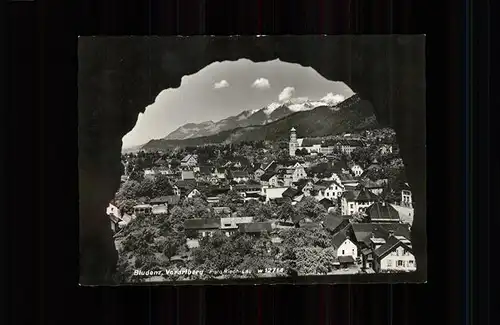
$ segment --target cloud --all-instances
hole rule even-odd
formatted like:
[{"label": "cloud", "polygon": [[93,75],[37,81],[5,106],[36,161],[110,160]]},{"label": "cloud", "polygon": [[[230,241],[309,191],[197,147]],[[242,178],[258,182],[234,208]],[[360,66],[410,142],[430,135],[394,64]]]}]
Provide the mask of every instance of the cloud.
[{"label": "cloud", "polygon": [[345,96],[338,94],[328,93],[328,94],[324,96],[321,100],[330,104],[337,104],[345,100]]},{"label": "cloud", "polygon": [[218,89],[225,88],[229,87],[229,83],[225,80],[221,80],[221,81],[215,83],[213,87],[214,89]]},{"label": "cloud", "polygon": [[268,79],[264,78],[259,78],[254,81],[252,85],[252,88],[263,89],[268,89],[270,88],[270,84]]},{"label": "cloud", "polygon": [[279,101],[285,101],[290,99],[295,91],[295,88],[293,87],[285,87],[281,93],[280,93],[279,97]]}]

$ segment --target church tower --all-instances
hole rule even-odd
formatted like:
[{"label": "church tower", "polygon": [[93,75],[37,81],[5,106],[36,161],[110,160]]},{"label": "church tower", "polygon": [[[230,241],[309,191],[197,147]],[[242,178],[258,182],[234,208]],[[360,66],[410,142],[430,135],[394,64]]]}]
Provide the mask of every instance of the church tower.
[{"label": "church tower", "polygon": [[295,155],[295,153],[298,147],[298,144],[296,134],[296,129],[293,127],[292,127],[290,135],[289,148],[289,155],[292,157],[296,156]]}]

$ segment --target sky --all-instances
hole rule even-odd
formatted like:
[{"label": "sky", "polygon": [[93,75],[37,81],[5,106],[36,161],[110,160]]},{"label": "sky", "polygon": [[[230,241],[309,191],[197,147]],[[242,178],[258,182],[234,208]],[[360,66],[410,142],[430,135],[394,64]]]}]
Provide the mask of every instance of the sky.
[{"label": "sky", "polygon": [[122,140],[124,148],[145,144],[150,140],[163,138],[179,127],[187,123],[198,123],[211,120],[215,122],[230,116],[234,116],[246,110],[260,109],[274,102],[306,97],[312,100],[335,96],[347,98],[354,94],[352,90],[342,82],[329,81],[323,77],[312,68],[277,60],[255,63],[246,59],[235,61],[214,62],[194,74],[183,77],[179,88],[166,89],[160,92],[153,103],[147,107],[144,113],[140,113],[136,125]]}]

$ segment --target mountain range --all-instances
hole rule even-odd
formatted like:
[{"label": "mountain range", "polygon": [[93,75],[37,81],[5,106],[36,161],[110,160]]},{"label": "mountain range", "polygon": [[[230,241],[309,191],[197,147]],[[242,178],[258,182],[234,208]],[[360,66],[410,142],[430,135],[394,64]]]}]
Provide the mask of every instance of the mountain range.
[{"label": "mountain range", "polygon": [[178,128],[166,136],[164,140],[186,140],[184,139],[203,137],[213,135],[217,133],[242,127],[264,125],[283,118],[296,112],[312,110],[317,107],[326,106],[333,106],[339,103],[336,97],[330,98],[326,97],[320,100],[313,101],[306,98],[295,98],[285,101],[272,103],[260,109],[244,111],[238,115],[229,117],[216,122],[212,121],[207,121],[199,123],[188,123]]},{"label": "mountain range", "polygon": [[[192,146],[221,143],[231,143],[243,141],[275,140],[287,140],[292,127],[296,128],[298,137],[318,137],[376,128],[379,126],[375,117],[373,107],[370,102],[363,100],[356,94],[341,102],[333,105],[323,102],[316,107],[316,102],[306,101],[276,105],[272,104],[262,109],[252,112],[246,111],[236,116],[224,120],[234,121],[232,128],[220,131],[214,134],[204,136],[190,137],[182,139],[165,139],[151,140],[141,148],[149,150],[154,149],[159,150],[179,146]],[[236,121],[248,121],[241,125]]]}]

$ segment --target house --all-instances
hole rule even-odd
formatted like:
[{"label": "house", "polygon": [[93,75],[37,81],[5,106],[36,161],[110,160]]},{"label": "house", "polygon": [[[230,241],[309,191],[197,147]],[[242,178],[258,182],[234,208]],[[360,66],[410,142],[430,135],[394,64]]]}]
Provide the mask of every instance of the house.
[{"label": "house", "polygon": [[197,159],[196,155],[188,154],[181,160],[181,166],[184,167],[192,167],[196,166],[198,162]]},{"label": "house", "polygon": [[265,171],[264,169],[259,167],[260,168],[258,168],[254,171],[253,172],[253,176],[255,180],[260,180],[261,176],[264,175]]},{"label": "house", "polygon": [[257,235],[257,236],[263,233],[264,232],[270,232],[273,230],[271,222],[254,222],[250,223],[242,223],[238,225],[238,229],[240,233],[243,233],[253,235]]},{"label": "house", "polygon": [[344,216],[332,215],[328,214],[330,215],[325,216],[323,221],[322,223],[324,228],[325,228],[329,231],[334,234],[339,232],[342,230],[346,229],[346,227],[350,225],[349,219]]},{"label": "house", "polygon": [[211,182],[212,176],[212,167],[208,166],[201,166],[200,165],[199,170],[195,175],[197,179],[197,180]]},{"label": "house", "polygon": [[156,172],[154,169],[145,169],[143,173],[144,173],[144,178],[153,179],[155,178]]},{"label": "house", "polygon": [[336,209],[336,205],[332,200],[327,198],[322,198],[324,199],[319,200],[319,203],[324,206],[327,211],[330,212]]},{"label": "house", "polygon": [[344,256],[351,256],[355,261],[358,256],[358,248],[354,242],[350,238],[346,231],[341,231],[333,235],[332,242],[332,246],[336,251],[337,257]]},{"label": "house", "polygon": [[263,193],[262,193],[265,198],[265,201],[268,202],[272,200],[281,199],[283,198],[282,194],[289,188],[286,187],[263,187],[262,189]]},{"label": "house", "polygon": [[340,140],[337,144],[337,146],[343,154],[345,154],[349,155],[356,149],[364,147],[364,143],[362,141],[354,139],[342,139],[344,140]]},{"label": "house", "polygon": [[360,165],[356,164],[355,164],[351,166],[351,170],[354,176],[357,177],[361,176],[362,175],[364,171],[362,167]]},{"label": "house", "polygon": [[230,236],[235,233],[239,229],[239,225],[244,224],[248,224],[253,222],[253,217],[225,217],[221,218],[220,223],[221,224],[220,229],[227,235],[225,236]]},{"label": "house", "polygon": [[401,190],[401,203],[400,205],[404,207],[413,208],[412,193],[409,188],[410,187],[406,184],[405,183],[405,188]]},{"label": "house", "polygon": [[224,168],[219,167],[215,169],[212,174],[212,177],[216,177],[219,180],[225,180],[226,178],[226,169]]},{"label": "house", "polygon": [[163,215],[168,214],[169,208],[167,205],[155,205],[157,206],[152,206],[152,214],[155,215]]},{"label": "house", "polygon": [[137,216],[143,216],[152,214],[152,206],[148,204],[141,204],[133,207],[134,214]]},{"label": "house", "polygon": [[214,213],[217,215],[230,215],[231,213],[231,209],[228,207],[213,207]]},{"label": "house", "polygon": [[250,176],[247,171],[242,171],[233,170],[231,173],[232,180],[238,183],[247,182],[250,178]]},{"label": "house", "polygon": [[358,185],[361,187],[359,188],[363,187],[365,188],[374,194],[379,195],[384,191],[385,185],[381,182],[375,182],[371,180],[368,178],[364,178],[362,179],[361,179]]},{"label": "house", "polygon": [[230,187],[208,187],[200,190],[206,199],[208,203],[218,203],[220,199],[220,196],[226,194],[230,191]]},{"label": "house", "polygon": [[195,176],[193,171],[182,171],[181,175],[181,179],[184,180],[195,180]]},{"label": "house", "polygon": [[371,205],[379,200],[378,196],[365,189],[360,190],[347,191],[342,194],[341,199],[341,211],[342,215],[351,215],[355,213],[362,212]]},{"label": "house", "polygon": [[411,244],[409,240],[402,236],[396,236],[391,233],[386,241],[375,249],[373,255],[373,269],[377,272],[411,272],[416,270],[416,263]]},{"label": "house", "polygon": [[325,198],[334,201],[332,202],[336,202],[337,199],[341,197],[341,196],[344,191],[344,186],[341,184],[335,181],[320,181],[315,184],[314,183],[313,189],[318,191],[317,192],[316,196],[318,200]]},{"label": "house", "polygon": [[112,215],[119,219],[121,219],[121,212],[119,208],[111,203],[109,203],[108,208],[107,206],[106,211],[107,215],[111,216]]},{"label": "house", "polygon": [[391,205],[385,202],[376,202],[369,206],[365,211],[365,212],[369,219],[371,223],[400,223],[400,217],[398,211]]},{"label": "house", "polygon": [[278,186],[278,174],[274,173],[269,173],[267,172],[261,176],[260,181],[261,185],[263,186],[267,186],[274,187]]},{"label": "house", "polygon": [[304,167],[300,164],[298,163],[291,167],[284,168],[285,172],[284,174],[290,175],[292,180],[292,182],[298,182],[299,180],[307,178],[307,174]]},{"label": "house", "polygon": [[377,150],[377,152],[381,155],[386,155],[392,153],[393,153],[393,148],[392,144],[382,144]]},{"label": "house", "polygon": [[186,197],[190,199],[196,197],[201,196],[201,192],[196,188],[191,189],[187,194]]},{"label": "house", "polygon": [[212,236],[214,232],[220,229],[220,225],[221,219],[219,218],[204,218],[202,219],[191,219],[185,220],[184,225],[185,232],[187,238],[194,238]]}]

